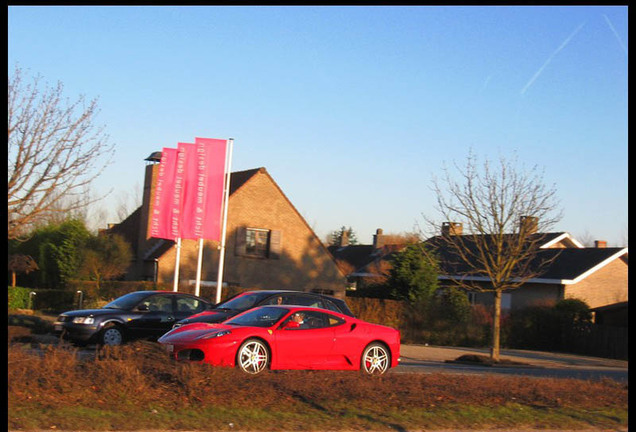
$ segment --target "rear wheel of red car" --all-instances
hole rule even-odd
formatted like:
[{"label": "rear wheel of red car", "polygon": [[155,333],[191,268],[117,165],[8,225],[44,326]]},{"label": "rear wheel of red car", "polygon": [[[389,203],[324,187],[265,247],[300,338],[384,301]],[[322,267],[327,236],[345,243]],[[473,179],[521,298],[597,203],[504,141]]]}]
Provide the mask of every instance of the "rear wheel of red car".
[{"label": "rear wheel of red car", "polygon": [[370,375],[382,375],[389,369],[391,362],[391,356],[389,350],[383,344],[377,343],[373,343],[368,345],[363,352],[361,362],[361,369],[366,373]]},{"label": "rear wheel of red car", "polygon": [[244,372],[250,374],[257,374],[268,368],[270,358],[269,351],[266,345],[263,341],[256,339],[249,339],[242,344],[239,349],[237,355],[237,366]]}]

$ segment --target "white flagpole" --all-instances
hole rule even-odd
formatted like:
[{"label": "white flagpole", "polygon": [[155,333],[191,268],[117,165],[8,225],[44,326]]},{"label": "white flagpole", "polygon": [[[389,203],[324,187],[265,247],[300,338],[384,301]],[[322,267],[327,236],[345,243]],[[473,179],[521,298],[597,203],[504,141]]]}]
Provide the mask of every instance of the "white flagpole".
[{"label": "white flagpole", "polygon": [[199,296],[200,291],[201,269],[202,265],[203,243],[203,238],[199,238],[199,246],[198,261],[196,279],[195,292],[195,296]]},{"label": "white flagpole", "polygon": [[223,217],[221,238],[219,260],[218,277],[216,291],[216,303],[220,303],[221,299],[225,250],[225,241],[227,225],[227,218],[229,203],[230,177],[231,175],[231,164],[233,145],[233,137],[228,140],[228,154],[226,160],[226,181],[224,194]]},{"label": "white flagpole", "polygon": [[180,256],[181,246],[181,237],[177,238],[176,253],[175,268],[173,286],[173,291],[176,292],[178,291],[179,269]]}]

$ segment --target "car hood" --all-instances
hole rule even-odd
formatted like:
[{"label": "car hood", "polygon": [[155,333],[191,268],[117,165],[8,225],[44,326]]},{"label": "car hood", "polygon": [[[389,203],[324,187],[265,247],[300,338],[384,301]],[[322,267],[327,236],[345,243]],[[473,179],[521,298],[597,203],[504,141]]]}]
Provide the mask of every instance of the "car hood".
[{"label": "car hood", "polygon": [[86,316],[101,316],[111,314],[117,314],[125,312],[129,312],[119,309],[106,309],[102,308],[100,309],[96,309],[78,310],[68,311],[59,315],[62,315],[71,317]]},{"label": "car hood", "polygon": [[236,312],[231,310],[212,310],[199,313],[188,317],[179,321],[178,324],[203,323],[219,323],[237,314]]},{"label": "car hood", "polygon": [[211,336],[220,332],[221,331],[235,329],[236,326],[225,325],[221,324],[195,323],[191,323],[174,329],[168,332],[159,338],[157,342],[170,344],[177,343],[186,343],[195,341],[205,336]]}]

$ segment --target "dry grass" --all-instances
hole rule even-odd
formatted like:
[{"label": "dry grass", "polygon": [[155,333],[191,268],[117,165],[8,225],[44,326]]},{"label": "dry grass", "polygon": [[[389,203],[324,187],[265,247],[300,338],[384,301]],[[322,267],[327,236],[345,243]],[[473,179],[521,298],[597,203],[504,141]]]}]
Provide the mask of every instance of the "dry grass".
[{"label": "dry grass", "polygon": [[78,360],[76,350],[66,346],[51,346],[36,350],[25,344],[9,344],[8,353],[9,429],[123,430],[148,429],[228,430],[236,427],[242,430],[337,430],[341,428],[352,430],[390,430],[411,428],[488,427],[526,426],[537,427],[608,427],[616,429],[627,426],[628,386],[610,380],[594,381],[508,377],[471,377],[441,374],[392,374],[382,377],[367,377],[355,372],[305,371],[270,372],[254,377],[247,376],[234,369],[212,367],[202,364],[172,362],[159,344],[148,342],[137,342],[132,344],[102,351],[92,360]]}]

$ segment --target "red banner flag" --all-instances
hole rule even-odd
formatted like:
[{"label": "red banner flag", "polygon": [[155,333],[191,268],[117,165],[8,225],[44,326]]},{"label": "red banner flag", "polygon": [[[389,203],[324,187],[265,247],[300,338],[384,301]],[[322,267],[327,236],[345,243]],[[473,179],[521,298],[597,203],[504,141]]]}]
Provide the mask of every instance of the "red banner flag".
[{"label": "red banner flag", "polygon": [[[171,230],[174,216],[175,186],[175,177],[177,166],[177,149],[167,148],[163,149],[156,182],[150,231],[151,237],[162,238],[172,240],[178,237],[178,225],[176,231]],[[179,207],[177,198],[176,210],[178,214]]]},{"label": "red banner flag", "polygon": [[221,227],[223,196],[225,178],[227,141],[222,139],[200,138],[195,138],[195,143],[197,155],[197,178],[194,232],[197,237],[212,240],[219,241],[221,236]]},{"label": "red banner flag", "polygon": [[204,138],[196,138],[194,143],[178,143],[177,149],[164,148],[163,151],[156,183],[151,224],[151,236],[173,240],[177,238],[188,239],[207,239],[219,241],[221,236],[222,207],[225,178],[225,169],[227,140]]},{"label": "red banner flag", "polygon": [[194,226],[196,195],[197,171],[196,148],[195,144],[189,143],[178,143],[179,158],[178,159],[176,181],[181,187],[181,192],[179,233],[179,237],[183,239],[195,239],[200,238],[195,235]]}]

